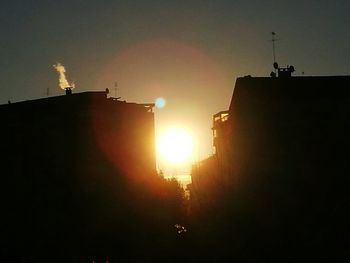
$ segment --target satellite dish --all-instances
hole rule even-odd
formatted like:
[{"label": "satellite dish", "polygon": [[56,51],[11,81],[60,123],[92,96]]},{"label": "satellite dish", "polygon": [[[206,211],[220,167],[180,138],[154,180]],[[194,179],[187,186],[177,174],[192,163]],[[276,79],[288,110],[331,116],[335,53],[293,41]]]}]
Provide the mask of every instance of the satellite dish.
[{"label": "satellite dish", "polygon": [[278,63],[276,62],[274,62],[273,65],[274,69],[278,69],[279,67]]}]

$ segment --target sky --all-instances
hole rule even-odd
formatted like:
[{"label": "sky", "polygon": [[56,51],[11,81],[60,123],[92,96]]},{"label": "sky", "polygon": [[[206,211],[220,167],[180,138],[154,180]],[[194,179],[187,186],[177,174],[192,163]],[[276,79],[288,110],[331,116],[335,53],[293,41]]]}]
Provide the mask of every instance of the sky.
[{"label": "sky", "polygon": [[[246,0],[184,1],[160,0],[156,1],[78,0],[64,1],[38,0],[34,1],[2,0],[0,11],[0,104],[44,97],[62,95],[62,91],[58,87],[58,76],[51,65],[59,62],[66,66],[68,79],[76,84],[75,92],[110,90],[123,100],[142,103],[154,102],[157,97],[162,97],[167,101],[164,108],[155,110],[156,134],[172,126],[186,127],[195,137],[195,154],[190,162],[208,157],[212,152],[212,140],[211,127],[212,115],[219,111],[228,109],[236,78],[245,75],[268,76],[272,69],[272,56],[271,31],[276,32],[278,40],[276,44],[276,58],[281,66],[294,65],[297,75],[346,75],[350,73],[350,1],[343,0],[273,1]],[[168,167],[168,173],[179,173],[188,172],[188,167]],[[113,89],[117,81],[117,91]]]}]

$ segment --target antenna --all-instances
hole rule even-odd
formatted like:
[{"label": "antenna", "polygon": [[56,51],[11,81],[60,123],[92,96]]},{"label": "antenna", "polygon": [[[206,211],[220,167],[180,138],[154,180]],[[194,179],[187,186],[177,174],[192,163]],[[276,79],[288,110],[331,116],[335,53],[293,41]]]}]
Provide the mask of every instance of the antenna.
[{"label": "antenna", "polygon": [[[271,32],[272,37],[271,42],[272,42],[273,54],[273,62],[275,66],[276,61],[275,48],[275,42],[279,40],[280,39],[277,39],[275,38],[276,34],[275,32]],[[276,72],[276,67],[275,69],[275,74]]]},{"label": "antenna", "polygon": [[116,99],[117,97],[117,90],[118,84],[115,80],[114,85],[114,92],[115,94],[114,95]]}]

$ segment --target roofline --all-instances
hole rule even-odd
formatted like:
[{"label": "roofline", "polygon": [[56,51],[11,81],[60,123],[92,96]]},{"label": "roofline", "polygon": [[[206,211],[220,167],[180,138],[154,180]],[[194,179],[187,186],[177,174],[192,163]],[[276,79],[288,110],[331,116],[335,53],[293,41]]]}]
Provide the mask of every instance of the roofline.
[{"label": "roofline", "polygon": [[25,100],[14,102],[8,101],[8,104],[0,104],[0,106],[8,105],[11,104],[15,104],[30,103],[38,101],[44,101],[58,99],[63,98],[69,96],[69,97],[73,97],[77,96],[93,94],[96,95],[105,95],[107,99],[107,95],[105,91],[87,91],[83,92],[77,93],[68,94],[70,95],[64,94],[56,96],[44,97],[42,98]]}]

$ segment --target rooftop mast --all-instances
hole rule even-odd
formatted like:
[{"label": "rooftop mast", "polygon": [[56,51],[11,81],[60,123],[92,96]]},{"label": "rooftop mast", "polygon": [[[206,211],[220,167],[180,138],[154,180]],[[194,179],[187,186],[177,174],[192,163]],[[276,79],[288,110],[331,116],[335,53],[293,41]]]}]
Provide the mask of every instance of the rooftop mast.
[{"label": "rooftop mast", "polygon": [[276,34],[275,32],[271,32],[272,36],[271,43],[272,41],[273,55],[273,63],[276,63],[275,46],[275,42],[279,40],[280,39],[277,39],[275,38]]}]

